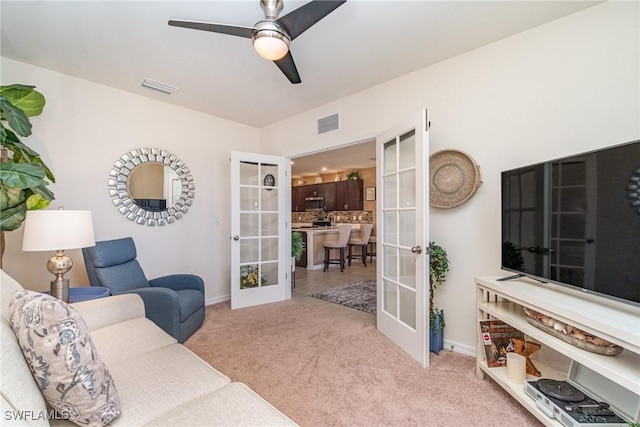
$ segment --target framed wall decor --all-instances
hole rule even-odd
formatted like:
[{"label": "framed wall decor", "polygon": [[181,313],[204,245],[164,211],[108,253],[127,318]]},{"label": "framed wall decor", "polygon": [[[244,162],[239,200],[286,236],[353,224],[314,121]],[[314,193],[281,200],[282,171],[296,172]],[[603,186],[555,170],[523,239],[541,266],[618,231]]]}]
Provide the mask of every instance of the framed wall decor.
[{"label": "framed wall decor", "polygon": [[[193,178],[189,169],[177,156],[163,149],[151,147],[146,147],[132,150],[122,155],[114,164],[109,173],[108,182],[108,191],[114,205],[122,215],[140,225],[155,226],[164,226],[182,218],[187,213],[193,202],[195,189]],[[136,174],[140,177],[148,177],[150,172],[154,172],[156,166],[160,166],[161,171],[157,179],[155,172],[151,181],[153,194],[158,194],[163,196],[149,198],[136,194],[136,189],[142,188],[145,192],[148,187],[148,179],[141,182],[136,182]],[[163,198],[170,189],[172,194],[166,196],[169,200]],[[148,200],[154,200],[153,205],[149,204]]]},{"label": "framed wall decor", "polygon": [[366,201],[375,201],[376,199],[376,187],[370,187],[366,188]]}]

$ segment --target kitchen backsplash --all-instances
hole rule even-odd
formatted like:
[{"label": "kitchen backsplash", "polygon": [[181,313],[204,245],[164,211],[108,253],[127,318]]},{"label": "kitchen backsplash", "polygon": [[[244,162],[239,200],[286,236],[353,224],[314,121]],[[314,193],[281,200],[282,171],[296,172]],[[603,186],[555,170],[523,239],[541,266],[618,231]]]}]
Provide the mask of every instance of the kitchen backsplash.
[{"label": "kitchen backsplash", "polygon": [[[326,213],[326,215],[333,214],[333,222],[338,223],[371,223],[373,220],[373,211],[331,211]],[[292,223],[310,223],[319,218],[315,212],[293,212],[291,218]]]}]

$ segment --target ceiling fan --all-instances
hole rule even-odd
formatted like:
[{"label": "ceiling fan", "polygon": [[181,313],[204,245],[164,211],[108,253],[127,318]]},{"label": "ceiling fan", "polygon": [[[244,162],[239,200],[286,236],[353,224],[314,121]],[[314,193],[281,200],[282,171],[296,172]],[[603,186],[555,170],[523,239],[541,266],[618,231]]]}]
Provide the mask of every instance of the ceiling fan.
[{"label": "ceiling fan", "polygon": [[290,42],[344,3],[346,0],[339,1],[331,0],[314,0],[296,9],[280,18],[278,16],[283,7],[282,0],[259,0],[265,15],[265,19],[258,22],[252,27],[204,22],[177,20],[173,19],[168,21],[169,26],[174,26],[226,34],[252,39],[253,45],[259,55],[268,60],[272,60],[293,84],[302,83],[289,48]]}]

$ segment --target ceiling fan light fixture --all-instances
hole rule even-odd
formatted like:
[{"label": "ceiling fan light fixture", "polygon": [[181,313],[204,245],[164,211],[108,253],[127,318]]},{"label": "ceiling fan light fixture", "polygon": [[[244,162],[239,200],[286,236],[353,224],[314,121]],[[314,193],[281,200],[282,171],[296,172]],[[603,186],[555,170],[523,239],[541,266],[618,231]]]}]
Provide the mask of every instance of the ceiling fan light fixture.
[{"label": "ceiling fan light fixture", "polygon": [[302,82],[294,60],[289,50],[290,42],[347,1],[345,0],[312,0],[279,18],[280,13],[283,9],[283,0],[260,0],[260,5],[264,13],[264,19],[257,22],[253,27],[245,26],[173,19],[168,21],[168,25],[230,35],[245,38],[251,38],[255,50],[262,57],[273,62],[292,84],[298,84]]},{"label": "ceiling fan light fixture", "polygon": [[252,38],[254,48],[260,56],[268,60],[275,61],[284,57],[289,52],[289,39],[283,34],[277,31],[271,30],[261,30],[256,32],[255,32]]}]

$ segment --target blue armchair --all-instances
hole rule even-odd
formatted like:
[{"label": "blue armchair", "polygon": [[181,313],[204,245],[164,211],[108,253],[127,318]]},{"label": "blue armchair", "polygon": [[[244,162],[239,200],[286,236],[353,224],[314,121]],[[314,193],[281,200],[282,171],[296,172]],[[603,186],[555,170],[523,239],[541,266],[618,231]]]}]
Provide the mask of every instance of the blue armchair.
[{"label": "blue armchair", "polygon": [[96,242],[96,246],[82,249],[84,260],[91,286],[100,286],[109,288],[113,295],[128,293],[137,293],[143,300],[147,317],[182,344],[185,340],[202,325],[204,318],[204,282],[200,277],[188,274],[171,275],[148,280],[136,258],[137,254],[135,244],[132,238]]}]

